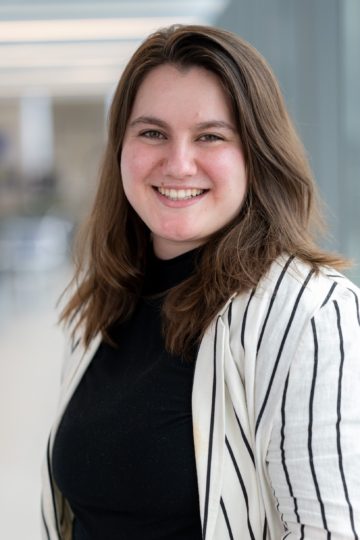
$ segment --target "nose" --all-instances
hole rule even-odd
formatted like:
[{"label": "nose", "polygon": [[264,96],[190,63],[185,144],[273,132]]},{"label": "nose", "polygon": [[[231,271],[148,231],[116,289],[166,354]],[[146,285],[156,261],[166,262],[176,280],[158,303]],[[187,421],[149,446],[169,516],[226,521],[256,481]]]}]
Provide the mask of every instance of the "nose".
[{"label": "nose", "polygon": [[162,165],[163,165],[163,172],[164,176],[175,179],[181,179],[195,175],[197,168],[195,150],[189,141],[180,140],[174,140],[167,145]]}]

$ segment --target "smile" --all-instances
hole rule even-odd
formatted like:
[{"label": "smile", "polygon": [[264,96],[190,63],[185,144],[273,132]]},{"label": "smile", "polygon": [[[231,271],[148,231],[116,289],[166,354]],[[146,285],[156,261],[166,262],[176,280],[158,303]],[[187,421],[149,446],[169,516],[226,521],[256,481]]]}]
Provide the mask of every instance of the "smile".
[{"label": "smile", "polygon": [[159,187],[154,188],[162,195],[173,201],[192,199],[193,198],[203,194],[207,190],[194,188],[190,189],[170,189]]}]

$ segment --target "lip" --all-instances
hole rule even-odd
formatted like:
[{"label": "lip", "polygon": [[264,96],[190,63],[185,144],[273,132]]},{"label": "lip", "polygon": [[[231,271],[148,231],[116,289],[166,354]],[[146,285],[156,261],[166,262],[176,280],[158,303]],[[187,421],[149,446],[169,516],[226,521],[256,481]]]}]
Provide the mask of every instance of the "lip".
[{"label": "lip", "polygon": [[[157,186],[153,186],[153,190],[159,201],[165,206],[172,208],[182,208],[186,207],[191,206],[201,201],[207,194],[209,190],[205,190],[202,194],[188,199],[180,200],[171,200],[164,195],[163,195],[158,191]],[[201,188],[187,187],[182,186],[179,188],[174,187],[176,186],[169,187],[165,186],[160,186],[165,189],[205,189]]]},{"label": "lip", "polygon": [[152,187],[157,190],[158,189],[160,188],[165,189],[184,190],[191,189],[202,190],[206,190],[206,191],[210,188],[206,188],[197,186],[189,185],[191,186],[182,185],[176,186],[178,185],[170,185],[162,184],[160,185],[153,185]]}]

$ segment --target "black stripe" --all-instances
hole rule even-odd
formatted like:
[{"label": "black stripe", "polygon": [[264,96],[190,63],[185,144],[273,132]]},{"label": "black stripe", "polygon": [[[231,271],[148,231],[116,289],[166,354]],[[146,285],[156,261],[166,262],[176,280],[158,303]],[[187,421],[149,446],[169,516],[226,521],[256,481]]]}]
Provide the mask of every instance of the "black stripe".
[{"label": "black stripe", "polygon": [[241,331],[241,342],[243,349],[245,348],[244,345],[244,339],[245,329],[247,317],[248,309],[251,301],[255,293],[255,289],[253,289],[249,298],[244,314]]},{"label": "black stripe", "polygon": [[285,342],[286,340],[296,312],[299,302],[304,291],[310,279],[314,272],[312,269],[307,276],[299,292],[294,304],[291,315],[284,333],[277,356],[272,373],[265,396],[264,400],[257,419],[256,424],[255,434],[256,434],[267,403],[278,366]]},{"label": "black stripe", "polygon": [[55,501],[54,489],[52,481],[51,465],[50,452],[50,436],[49,438],[47,448],[47,462],[49,481],[51,487],[51,491],[53,507],[55,518],[56,528],[59,538],[61,538],[61,536],[59,526],[59,522],[57,513],[57,509]]},{"label": "black stripe", "polygon": [[231,302],[228,309],[228,324],[230,330],[232,318],[232,302],[234,301],[231,301]]},{"label": "black stripe", "polygon": [[276,508],[280,516],[281,522],[282,522],[284,526],[286,526],[283,515],[284,514],[280,512],[280,508],[279,501],[276,495],[274,488],[272,488],[273,496],[276,502]]},{"label": "black stripe", "polygon": [[285,457],[284,440],[285,442],[285,408],[287,391],[289,378],[289,373],[285,383],[281,408],[282,425],[281,428],[281,446],[280,444],[281,451],[281,455],[282,463],[286,479],[290,494],[294,502],[294,510],[298,523],[300,523],[300,518],[298,512],[297,500],[293,493],[292,484],[291,486],[290,478],[287,467]]},{"label": "black stripe", "polygon": [[359,306],[359,302],[357,294],[351,289],[350,288],[348,289],[354,296],[356,309],[357,317],[357,319],[360,326],[360,317]]},{"label": "black stripe", "polygon": [[290,264],[294,258],[294,256],[290,256],[283,268],[279,277],[277,281],[271,298],[266,316],[261,330],[260,335],[257,346],[257,353],[258,353],[263,337],[266,325],[273,305],[279,288],[285,274]]},{"label": "black stripe", "polygon": [[330,533],[328,529],[327,524],[324,506],[321,496],[316,474],[313,460],[312,443],[313,410],[313,406],[316,382],[318,361],[318,344],[316,328],[314,317],[311,320],[311,324],[312,328],[314,344],[314,364],[312,381],[310,394],[309,407],[309,414],[308,437],[308,449],[310,465],[312,476],[314,483],[318,501],[320,506],[323,524],[324,528],[328,533],[327,538],[330,539]]},{"label": "black stripe", "polygon": [[282,540],[285,540],[291,533],[291,531],[289,531],[283,538]]},{"label": "black stripe", "polygon": [[233,540],[234,540],[234,536],[233,536],[228,516],[223,500],[223,499],[221,496],[220,503],[224,516],[228,531],[230,539]]},{"label": "black stripe", "polygon": [[74,342],[73,340],[71,343],[71,354],[73,354],[75,350],[76,350],[80,343],[81,339],[79,338]]},{"label": "black stripe", "polygon": [[267,519],[265,515],[265,517],[263,529],[263,540],[266,540],[267,536]]},{"label": "black stripe", "polygon": [[68,330],[69,329],[75,320],[78,314],[80,313],[81,307],[80,307],[75,310],[75,311],[71,316],[69,321],[67,325]]},{"label": "black stripe", "polygon": [[236,417],[237,422],[239,426],[243,440],[247,449],[255,468],[255,461],[253,452],[251,447],[247,439],[242,427],[239,419],[237,415],[234,407],[233,406],[234,413]]},{"label": "black stripe", "polygon": [[301,535],[300,540],[304,540],[305,536],[304,535],[305,530],[305,526],[303,523],[301,526],[300,533],[301,531]]},{"label": "black stripe", "polygon": [[274,498],[276,501],[276,506],[278,513],[280,513],[279,504],[279,502],[277,498],[276,493],[274,488],[272,488]]},{"label": "black stripe", "polygon": [[324,301],[321,306],[321,308],[324,307],[330,298],[334,290],[338,283],[334,282],[331,287]]},{"label": "black stripe", "polygon": [[214,425],[215,405],[216,393],[216,356],[217,336],[218,324],[220,316],[218,317],[216,322],[214,342],[214,349],[213,366],[214,372],[213,377],[212,400],[211,409],[210,428],[209,439],[208,452],[207,471],[206,486],[205,503],[203,525],[203,539],[205,540],[206,536],[206,532],[208,516],[209,497],[211,472],[212,456],[213,441]]},{"label": "black stripe", "polygon": [[342,387],[343,367],[345,358],[343,338],[341,323],[341,318],[338,303],[334,301],[337,319],[337,326],[339,335],[340,347],[340,360],[338,384],[337,411],[337,421],[336,425],[337,439],[337,446],[339,465],[345,496],[348,506],[351,525],[355,539],[358,540],[358,536],[355,530],[355,527],[353,513],[353,509],[349,497],[343,466],[343,462],[341,444],[340,424],[341,420],[341,403]]},{"label": "black stripe", "polygon": [[44,511],[43,504],[43,500],[41,506],[41,511],[42,521],[45,529],[46,535],[48,540],[50,540],[50,536],[48,527],[46,521]]},{"label": "black stripe", "polygon": [[247,521],[249,533],[252,540],[256,540],[255,539],[252,529],[249,517],[249,503],[245,485],[238,466],[234,455],[231,447],[227,438],[228,437],[225,437],[225,441],[233,463],[235,469],[240,483],[244,498],[246,507],[247,509]]}]

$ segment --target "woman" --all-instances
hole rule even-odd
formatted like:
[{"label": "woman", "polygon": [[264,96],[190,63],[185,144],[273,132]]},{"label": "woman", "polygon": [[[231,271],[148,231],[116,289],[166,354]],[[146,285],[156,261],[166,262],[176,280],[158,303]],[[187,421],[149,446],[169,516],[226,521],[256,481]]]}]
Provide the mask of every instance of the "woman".
[{"label": "woman", "polygon": [[43,534],[48,539],[225,539],[358,538],[360,527],[360,428],[360,407],[357,391],[360,381],[359,343],[360,331],[358,289],[337,271],[344,261],[317,248],[314,238],[320,223],[313,182],[305,154],[287,114],[280,91],[267,64],[253,48],[234,35],[218,29],[198,26],[177,26],[155,32],[135,52],[121,78],[111,107],[109,135],[98,192],[89,221],[72,293],[62,313],[71,337],[65,364],[59,411],[50,436],[43,486]]}]

